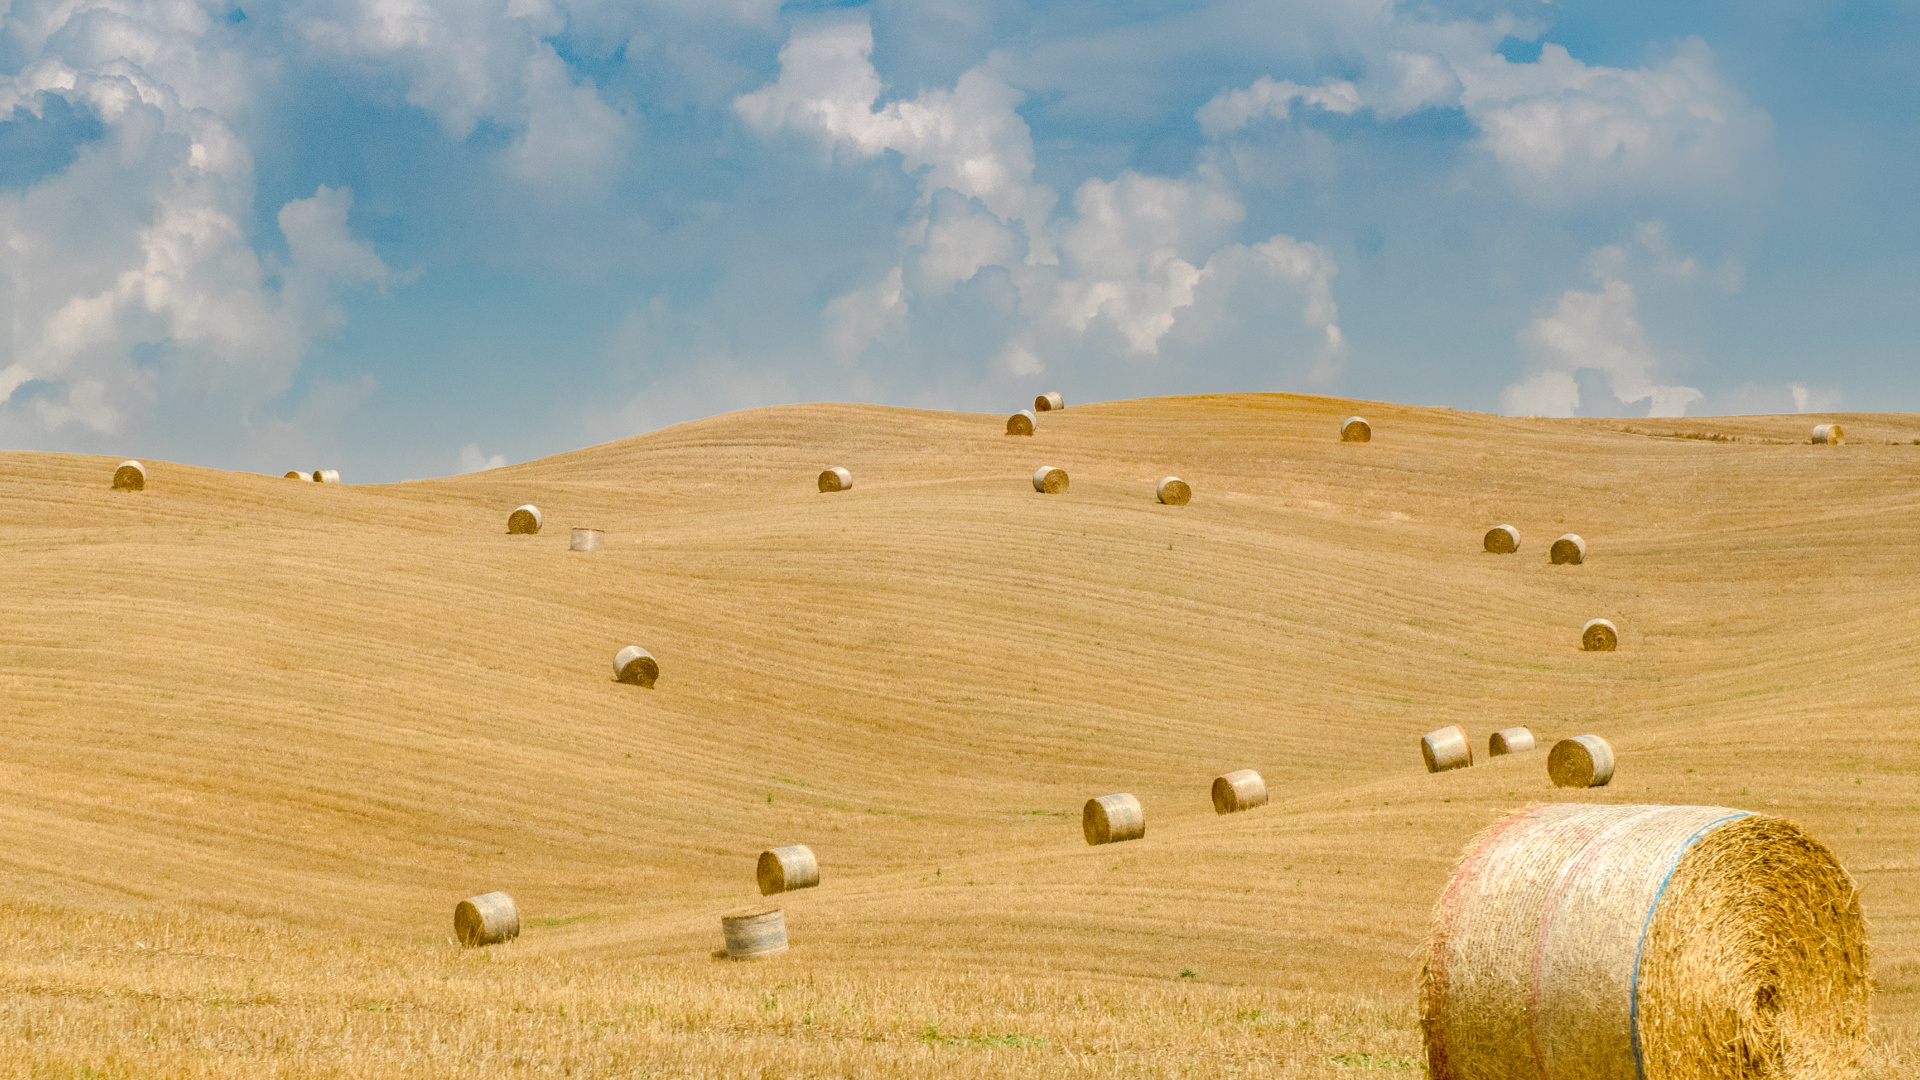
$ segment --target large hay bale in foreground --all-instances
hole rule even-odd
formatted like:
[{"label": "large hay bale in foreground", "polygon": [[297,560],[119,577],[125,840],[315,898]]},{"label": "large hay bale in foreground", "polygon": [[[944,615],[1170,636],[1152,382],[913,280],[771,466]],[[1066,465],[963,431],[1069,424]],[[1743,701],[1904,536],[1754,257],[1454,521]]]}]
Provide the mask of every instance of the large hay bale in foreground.
[{"label": "large hay bale in foreground", "polygon": [[630,645],[619,650],[613,661],[616,681],[637,685],[648,688],[653,687],[659,674],[659,668],[656,660],[648,651],[637,645]]},{"label": "large hay bale in foreground", "polygon": [[1500,554],[1510,554],[1518,551],[1520,543],[1519,534],[1513,526],[1506,524],[1501,524],[1488,531],[1483,539],[1483,547],[1486,552]]},{"label": "large hay bale in foreground", "polygon": [[146,481],[146,472],[143,464],[136,460],[126,460],[117,467],[113,476],[112,488],[118,490],[144,491]]},{"label": "large hay bale in foreground", "polygon": [[1176,477],[1169,476],[1160,481],[1156,490],[1158,500],[1163,504],[1179,506],[1188,504],[1191,497],[1191,489],[1187,483]]},{"label": "large hay bale in foreground", "polygon": [[1610,746],[1604,739],[1596,735],[1582,735],[1558,741],[1548,754],[1547,769],[1551,781],[1558,787],[1588,788],[1606,786],[1614,776],[1615,758]]},{"label": "large hay bale in foreground", "polygon": [[1034,434],[1037,417],[1033,410],[1022,410],[1009,416],[1006,425],[1006,434],[1029,436]]},{"label": "large hay bale in foreground", "polygon": [[600,530],[585,528],[573,528],[570,532],[569,551],[590,552],[601,550],[603,545],[603,535]]},{"label": "large hay bale in foreground", "polygon": [[1063,396],[1058,392],[1049,392],[1036,397],[1033,407],[1034,412],[1045,411],[1057,411],[1065,408]]},{"label": "large hay bale in foreground", "polygon": [[283,478],[294,479],[306,482],[313,482],[313,476],[307,472],[301,471],[289,471],[284,474]]},{"label": "large hay bale in foreground", "polygon": [[1341,440],[1349,442],[1370,442],[1371,434],[1371,428],[1369,422],[1358,416],[1351,416],[1343,424],[1341,430]]},{"label": "large hay bale in foreground", "polygon": [[1583,563],[1586,551],[1586,543],[1578,534],[1567,533],[1556,539],[1550,547],[1550,562],[1554,565],[1577,565]]},{"label": "large hay bale in foreground", "polygon": [[1250,769],[1243,769],[1230,772],[1215,778],[1211,786],[1211,800],[1217,814],[1223,814],[1248,810],[1268,803],[1268,792],[1263,779],[1257,771]]},{"label": "large hay bale in foreground", "polygon": [[763,896],[817,886],[820,880],[818,862],[810,848],[804,845],[791,845],[763,851],[757,861],[756,876],[759,889]]},{"label": "large hay bale in foreground", "polygon": [[542,523],[542,516],[538,507],[532,504],[523,504],[510,513],[508,521],[508,533],[516,535],[531,535],[539,533]]},{"label": "large hay bale in foreground", "polygon": [[1844,432],[1842,426],[1838,424],[1824,424],[1813,427],[1811,440],[1813,444],[1840,445],[1844,442]]},{"label": "large hay bale in foreground", "polygon": [[1088,845],[1100,845],[1144,838],[1144,812],[1139,800],[1131,794],[1119,793],[1088,800],[1083,809],[1083,833]]},{"label": "large hay bale in foreground", "polygon": [[1509,815],[1471,840],[1435,909],[1422,976],[1421,1017],[1431,1080],[1835,1080],[1855,1076],[1869,1040],[1868,935],[1854,884],[1832,853],[1801,828],[1783,819],[1723,807],[1561,804],[1536,804]]},{"label": "large hay bale in foreground", "polygon": [[736,910],[722,917],[723,932],[727,953],[730,959],[741,960],[772,955],[787,951],[788,947],[786,926],[783,911],[776,907],[750,907]]},{"label": "large hay bale in foreground", "polygon": [[1501,756],[1516,753],[1530,752],[1536,748],[1536,740],[1528,727],[1518,726],[1499,730],[1491,734],[1489,742],[1489,756]]},{"label": "large hay bale in foreground", "polygon": [[1042,466],[1035,471],[1031,480],[1036,491],[1047,494],[1064,493],[1069,489],[1069,479],[1067,473],[1061,469],[1049,466]]},{"label": "large hay bale in foreground", "polygon": [[1588,620],[1583,626],[1581,634],[1581,647],[1583,651],[1616,651],[1618,646],[1618,630],[1609,620],[1602,618]]},{"label": "large hay bale in foreground", "polygon": [[836,492],[850,489],[853,484],[853,479],[849,470],[843,467],[835,467],[819,473],[818,482],[818,491],[823,492]]},{"label": "large hay bale in foreground", "polygon": [[1473,761],[1471,745],[1462,727],[1454,725],[1428,733],[1421,740],[1422,755],[1428,771],[1434,773],[1472,766]]},{"label": "large hay bale in foreground", "polygon": [[337,484],[341,482],[338,470],[315,470],[312,475],[314,482],[325,484]]},{"label": "large hay bale in foreground", "polygon": [[498,944],[517,937],[520,931],[520,922],[514,902],[508,894],[497,891],[472,897],[462,901],[455,907],[455,935],[463,946],[474,947]]}]

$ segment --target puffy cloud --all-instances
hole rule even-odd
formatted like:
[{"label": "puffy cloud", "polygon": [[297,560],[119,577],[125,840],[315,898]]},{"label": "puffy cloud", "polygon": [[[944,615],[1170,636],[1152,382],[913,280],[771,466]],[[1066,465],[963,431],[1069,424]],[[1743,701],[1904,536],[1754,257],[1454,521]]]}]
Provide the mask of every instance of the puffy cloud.
[{"label": "puffy cloud", "polygon": [[477,443],[470,443],[463,446],[458,453],[458,473],[470,473],[503,467],[507,463],[504,454],[486,455]]},{"label": "puffy cloud", "polygon": [[1562,294],[1553,315],[1536,319],[1521,337],[1546,370],[1504,391],[1502,397],[1502,411],[1536,415],[1572,415],[1579,405],[1579,393],[1571,372],[1585,369],[1600,372],[1613,396],[1623,403],[1649,402],[1648,416],[1684,416],[1688,406],[1703,399],[1702,392],[1691,387],[1656,383],[1661,361],[1650,348],[1637,315],[1637,299],[1632,285],[1608,279],[1596,293],[1570,289]]},{"label": "puffy cloud", "polygon": [[1360,90],[1350,81],[1328,79],[1322,86],[1302,86],[1286,80],[1277,81],[1268,76],[1262,76],[1246,89],[1228,91],[1215,97],[1199,110],[1196,117],[1205,133],[1214,137],[1240,130],[1256,119],[1270,117],[1285,120],[1289,118],[1292,105],[1297,101],[1332,112],[1344,114],[1355,112],[1361,107]]}]

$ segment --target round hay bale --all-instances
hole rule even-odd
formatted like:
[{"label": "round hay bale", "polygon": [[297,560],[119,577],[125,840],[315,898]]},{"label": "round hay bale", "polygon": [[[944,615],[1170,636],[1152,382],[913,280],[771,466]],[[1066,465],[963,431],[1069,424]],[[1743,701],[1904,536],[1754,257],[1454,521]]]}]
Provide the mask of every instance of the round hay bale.
[{"label": "round hay bale", "polygon": [[1156,491],[1160,503],[1177,506],[1186,505],[1191,499],[1191,489],[1187,483],[1176,477],[1169,476],[1160,481]]},{"label": "round hay bale", "polygon": [[1813,444],[1841,445],[1844,441],[1844,432],[1842,426],[1838,424],[1824,424],[1813,427],[1811,440]]},{"label": "round hay bale", "polygon": [[1033,407],[1034,412],[1061,410],[1065,408],[1064,400],[1061,394],[1057,392],[1049,392],[1036,397]]},{"label": "round hay bale", "polygon": [[1341,440],[1349,442],[1370,442],[1371,434],[1370,423],[1358,416],[1353,416],[1344,421],[1341,430]]},{"label": "round hay bale", "polygon": [[1068,490],[1069,478],[1065,471],[1052,466],[1042,466],[1035,471],[1031,480],[1036,491],[1048,494],[1063,493]]},{"label": "round hay bale", "polygon": [[1602,618],[1595,618],[1584,624],[1581,634],[1581,647],[1583,651],[1616,651],[1618,644],[1617,628],[1609,620]]},{"label": "round hay bale", "polygon": [[722,917],[723,933],[729,959],[742,960],[784,953],[788,948],[786,927],[783,910],[776,907],[749,907],[736,910]]},{"label": "round hay bale", "polygon": [[289,471],[284,474],[283,478],[299,480],[305,482],[313,482],[313,476],[307,472],[299,471]]},{"label": "round hay bale", "polygon": [[1143,809],[1138,799],[1131,794],[1119,793],[1088,800],[1083,809],[1083,832],[1088,845],[1099,845],[1141,839],[1145,833]]},{"label": "round hay bale", "polygon": [[1017,435],[1030,436],[1034,434],[1037,417],[1033,410],[1022,410],[1009,416],[1007,420],[1006,431],[1007,435]]},{"label": "round hay bale", "polygon": [[1783,819],[1724,807],[1555,804],[1532,805],[1506,817],[1471,840],[1435,911],[1425,951],[1419,1011],[1432,1080],[1535,1078],[1542,1080],[1744,1080],[1853,1077],[1868,1046],[1869,940],[1855,885],[1833,854],[1799,826]]},{"label": "round hay bale", "polygon": [[312,475],[314,483],[337,484],[341,482],[338,470],[315,470]]},{"label": "round hay bale", "polygon": [[603,545],[603,535],[600,530],[585,528],[571,528],[569,551],[591,552],[601,550]]},{"label": "round hay bale", "polygon": [[1473,763],[1471,745],[1463,728],[1458,724],[1433,731],[1422,737],[1421,744],[1422,755],[1429,773],[1434,773],[1468,767]]},{"label": "round hay bale", "polygon": [[763,896],[818,886],[820,879],[818,863],[813,852],[806,845],[792,845],[763,851],[758,858],[756,874],[759,889]]},{"label": "round hay bale", "polygon": [[454,920],[456,936],[462,946],[475,947],[499,944],[517,937],[520,931],[520,922],[514,902],[508,894],[497,891],[471,897],[460,902],[456,907]]},{"label": "round hay bale", "polygon": [[1217,814],[1222,814],[1244,811],[1267,804],[1268,794],[1265,783],[1257,770],[1243,769],[1227,773],[1215,778],[1211,787],[1211,799]]},{"label": "round hay bale", "polygon": [[842,467],[835,467],[820,473],[818,479],[818,491],[823,492],[836,492],[851,489],[853,482],[850,471]]},{"label": "round hay bale", "polygon": [[1520,544],[1519,534],[1513,526],[1503,523],[1486,532],[1483,542],[1484,550],[1489,553],[1504,554],[1516,553]]},{"label": "round hay bale", "polygon": [[522,535],[537,534],[541,528],[542,516],[538,507],[532,504],[523,504],[510,513],[507,526],[509,534]]},{"label": "round hay bale", "polygon": [[136,491],[144,490],[146,482],[146,472],[143,464],[136,460],[126,460],[117,467],[113,476],[112,489]]},{"label": "round hay bale", "polygon": [[1533,751],[1536,747],[1536,739],[1528,727],[1520,726],[1495,731],[1490,737],[1489,746],[1489,757]]},{"label": "round hay bale", "polygon": [[1586,547],[1584,540],[1576,534],[1568,533],[1556,539],[1550,547],[1550,562],[1554,565],[1570,564],[1577,565],[1584,563]]},{"label": "round hay bale", "polygon": [[1584,735],[1558,741],[1550,751],[1547,763],[1548,776],[1557,787],[1585,788],[1606,786],[1614,775],[1614,756],[1610,746],[1604,739],[1595,735]]},{"label": "round hay bale", "polygon": [[646,650],[636,645],[630,645],[619,650],[613,662],[616,681],[652,688],[660,674],[656,659]]}]

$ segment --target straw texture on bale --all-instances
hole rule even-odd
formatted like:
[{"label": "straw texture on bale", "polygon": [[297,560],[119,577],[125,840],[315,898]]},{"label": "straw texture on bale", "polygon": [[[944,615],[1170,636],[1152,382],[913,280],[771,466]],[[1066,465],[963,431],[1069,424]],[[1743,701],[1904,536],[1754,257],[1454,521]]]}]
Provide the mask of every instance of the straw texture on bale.
[{"label": "straw texture on bale", "polygon": [[1513,813],[1472,839],[1435,909],[1422,976],[1420,1016],[1432,1080],[1835,1080],[1855,1076],[1868,1041],[1869,943],[1854,884],[1830,851],[1799,827],[1783,819],[1723,807],[1538,804]]},{"label": "straw texture on bale", "polygon": [[1581,647],[1583,651],[1616,651],[1618,644],[1618,630],[1608,619],[1597,618],[1588,621],[1583,627],[1581,635]]},{"label": "straw texture on bale", "polygon": [[288,471],[283,478],[292,479],[308,482],[312,482],[313,478],[311,474],[303,471]]},{"label": "straw texture on bale", "polygon": [[804,845],[791,845],[764,851],[759,856],[756,870],[757,884],[763,896],[818,886],[820,879],[818,862],[810,848]]},{"label": "straw texture on bale", "polygon": [[510,513],[508,521],[508,534],[525,535],[537,534],[541,528],[542,516],[538,507],[532,504],[523,504]]},{"label": "straw texture on bale", "polygon": [[1812,428],[1812,444],[1841,445],[1844,441],[1844,432],[1842,426],[1838,424],[1823,424]]},{"label": "straw texture on bale", "polygon": [[1264,780],[1256,770],[1242,769],[1223,774],[1213,780],[1211,788],[1211,799],[1217,814],[1224,814],[1243,811],[1268,804],[1268,793]]},{"label": "straw texture on bale", "polygon": [[1518,531],[1511,525],[1504,524],[1494,527],[1485,534],[1483,545],[1485,552],[1500,554],[1509,554],[1517,552],[1520,543]]},{"label": "straw texture on bale", "polygon": [[1185,505],[1191,500],[1191,489],[1187,483],[1176,477],[1169,476],[1162,480],[1157,487],[1157,497],[1161,503],[1174,506]]},{"label": "straw texture on bale", "polygon": [[658,662],[648,651],[636,645],[630,645],[618,651],[613,662],[616,681],[652,688],[659,674]]},{"label": "straw texture on bale", "polygon": [[603,533],[599,530],[585,528],[571,528],[569,550],[574,551],[589,552],[601,550],[603,541]]},{"label": "straw texture on bale", "polygon": [[1083,809],[1083,832],[1088,844],[1099,845],[1141,839],[1145,833],[1143,809],[1138,799],[1131,794],[1119,793],[1088,800]]},{"label": "straw texture on bale", "polygon": [[1033,407],[1035,412],[1060,410],[1065,408],[1064,400],[1061,394],[1057,392],[1049,392],[1036,397]]},{"label": "straw texture on bale", "polygon": [[1370,424],[1361,417],[1354,416],[1349,418],[1342,424],[1341,435],[1342,441],[1357,442],[1370,442],[1371,434]]},{"label": "straw texture on bale", "polygon": [[340,475],[338,470],[315,470],[312,476],[314,482],[326,484],[340,484]]},{"label": "straw texture on bale", "polygon": [[773,955],[787,951],[788,945],[784,912],[779,908],[754,907],[739,909],[722,917],[723,934],[728,958],[739,960]]},{"label": "straw texture on bale", "polygon": [[1489,756],[1499,756],[1516,753],[1530,752],[1536,748],[1536,739],[1527,727],[1521,726],[1498,730],[1489,737]]},{"label": "straw texture on bale", "polygon": [[1550,549],[1550,562],[1555,565],[1570,564],[1575,566],[1584,562],[1586,547],[1584,540],[1576,534],[1569,533],[1563,535],[1555,540]]},{"label": "straw texture on bale", "polygon": [[1063,493],[1069,489],[1069,479],[1067,473],[1061,469],[1049,466],[1042,466],[1035,471],[1031,480],[1036,491],[1048,494]]},{"label": "straw texture on bale", "polygon": [[1433,773],[1468,767],[1473,763],[1471,745],[1463,728],[1456,724],[1429,733],[1421,739],[1422,755],[1428,771]]},{"label": "straw texture on bale", "polygon": [[126,460],[116,468],[113,478],[112,487],[118,490],[130,490],[134,491],[145,490],[146,474],[143,464],[136,460]]},{"label": "straw texture on bale", "polygon": [[516,938],[520,931],[520,922],[514,902],[508,894],[498,891],[471,897],[460,902],[455,908],[455,934],[462,946],[473,947],[497,944]]},{"label": "straw texture on bale", "polygon": [[1009,416],[1006,425],[1006,434],[1011,435],[1017,435],[1030,436],[1034,434],[1037,417],[1033,410],[1022,410]]},{"label": "straw texture on bale", "polygon": [[836,492],[850,489],[854,483],[850,471],[842,467],[834,467],[819,474],[818,481],[818,491],[823,492]]},{"label": "straw texture on bale", "polygon": [[1582,735],[1558,741],[1549,752],[1547,768],[1550,779],[1558,787],[1587,788],[1606,786],[1613,777],[1615,765],[1614,755],[1609,743],[1597,735]]}]

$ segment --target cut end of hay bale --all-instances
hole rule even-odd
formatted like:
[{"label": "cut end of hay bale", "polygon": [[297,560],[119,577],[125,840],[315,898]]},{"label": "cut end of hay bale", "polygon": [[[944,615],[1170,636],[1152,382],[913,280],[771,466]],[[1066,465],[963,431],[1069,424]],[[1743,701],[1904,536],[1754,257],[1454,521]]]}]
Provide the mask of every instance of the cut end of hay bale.
[{"label": "cut end of hay bale", "polygon": [[1348,442],[1370,442],[1371,434],[1370,423],[1358,416],[1354,416],[1347,419],[1343,424],[1341,430],[1341,440]]},{"label": "cut end of hay bale", "polygon": [[1815,444],[1836,445],[1842,444],[1844,440],[1844,432],[1842,426],[1838,424],[1825,424],[1816,426],[1812,430],[1811,442]]},{"label": "cut end of hay bale", "polygon": [[1227,773],[1215,778],[1211,786],[1211,800],[1217,814],[1224,814],[1243,811],[1268,804],[1268,793],[1262,777],[1256,770],[1243,769]]},{"label": "cut end of hay bale", "polygon": [[496,891],[471,897],[458,903],[455,913],[455,934],[462,946],[475,947],[499,944],[517,937],[520,931],[520,922],[514,902],[508,894]]},{"label": "cut end of hay bale", "polygon": [[1463,728],[1457,724],[1433,731],[1422,737],[1421,746],[1423,759],[1430,774],[1471,766],[1473,762],[1471,745]]},{"label": "cut end of hay bale", "polygon": [[613,662],[616,681],[650,688],[654,686],[659,674],[659,668],[656,660],[648,651],[636,645],[629,645],[618,652]]},{"label": "cut end of hay bale", "polygon": [[1520,543],[1518,531],[1512,525],[1503,524],[1495,527],[1485,534],[1483,545],[1485,552],[1500,554],[1509,554],[1517,552]]},{"label": "cut end of hay bale", "polygon": [[1030,436],[1034,434],[1037,417],[1033,410],[1021,410],[1008,417],[1006,425],[1006,434],[1011,435],[1017,435]]},{"label": "cut end of hay bale", "polygon": [[783,910],[777,907],[754,906],[737,909],[721,917],[727,954],[731,959],[740,960],[769,956],[787,951],[788,945],[786,925]]},{"label": "cut end of hay bale", "polygon": [[301,471],[289,471],[285,473],[283,478],[299,480],[305,482],[313,482],[313,476],[307,472]]},{"label": "cut end of hay bale", "polygon": [[837,492],[847,490],[852,487],[853,481],[850,471],[842,467],[835,467],[820,473],[818,479],[818,491],[823,492]]},{"label": "cut end of hay bale", "polygon": [[1550,751],[1547,763],[1549,777],[1556,787],[1588,788],[1606,786],[1614,776],[1614,756],[1610,746],[1604,739],[1595,735],[1584,735],[1558,741]]},{"label": "cut end of hay bale", "polygon": [[601,550],[603,545],[603,534],[600,530],[584,528],[573,528],[570,532],[569,551],[590,552]]},{"label": "cut end of hay bale", "polygon": [[1061,394],[1057,392],[1049,392],[1036,397],[1033,407],[1034,412],[1047,411],[1057,411],[1065,408],[1064,400]]},{"label": "cut end of hay bale", "polygon": [[804,845],[791,845],[764,851],[759,856],[756,869],[757,884],[763,896],[818,886],[820,879],[818,862],[810,848]]},{"label": "cut end of hay bale", "polygon": [[315,470],[312,476],[313,482],[325,484],[337,484],[341,482],[338,470],[329,470]]},{"label": "cut end of hay bale", "polygon": [[1157,497],[1161,503],[1176,506],[1185,505],[1191,500],[1191,489],[1187,483],[1176,477],[1169,476],[1160,481],[1157,490]]},{"label": "cut end of hay bale", "polygon": [[1618,636],[1617,629],[1608,619],[1599,618],[1588,621],[1583,627],[1581,634],[1581,647],[1583,651],[1615,651],[1618,646]]},{"label": "cut end of hay bale", "polygon": [[1550,562],[1554,565],[1577,565],[1584,562],[1586,547],[1584,540],[1576,534],[1568,533],[1556,539],[1550,547]]},{"label": "cut end of hay bale", "polygon": [[1065,471],[1056,467],[1042,466],[1035,471],[1032,478],[1033,487],[1036,491],[1047,494],[1065,493],[1069,486],[1069,478]]},{"label": "cut end of hay bale", "polygon": [[1083,809],[1083,833],[1089,845],[1100,845],[1144,838],[1144,812],[1139,800],[1131,794],[1119,793],[1088,800]]},{"label": "cut end of hay bale", "polygon": [[1500,756],[1533,751],[1536,747],[1536,739],[1528,727],[1520,726],[1495,731],[1490,737],[1489,746],[1489,756]]},{"label": "cut end of hay bale", "polygon": [[146,481],[146,472],[143,464],[136,460],[126,460],[116,468],[113,478],[112,487],[117,490],[144,491]]},{"label": "cut end of hay bale", "polygon": [[530,535],[539,533],[542,522],[542,516],[538,507],[532,504],[524,504],[511,512],[508,521],[508,533],[518,535]]}]

